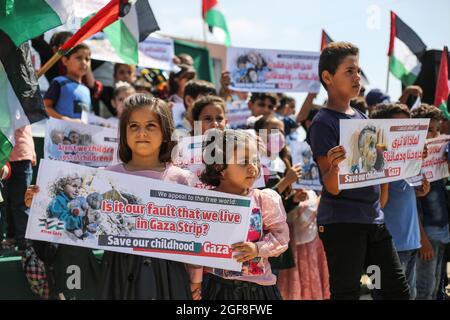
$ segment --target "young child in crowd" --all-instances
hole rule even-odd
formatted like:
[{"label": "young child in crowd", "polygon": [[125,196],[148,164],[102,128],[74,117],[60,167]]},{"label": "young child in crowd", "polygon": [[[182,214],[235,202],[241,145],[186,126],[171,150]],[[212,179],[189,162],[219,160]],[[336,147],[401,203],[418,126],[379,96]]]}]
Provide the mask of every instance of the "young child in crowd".
[{"label": "young child in crowd", "polygon": [[[317,219],[317,209],[320,199],[314,190],[303,190],[303,194],[297,194],[293,202],[298,205],[289,209],[285,206],[288,212],[288,221],[290,229],[290,247],[293,248],[292,253],[295,265],[293,267],[280,271],[278,283],[278,287],[284,299],[291,300],[321,300],[330,298],[329,277],[328,267],[325,253],[322,242],[318,236]],[[309,128],[315,115],[319,109],[312,106],[306,116],[306,120],[302,124],[306,132]],[[305,171],[308,168],[303,167],[300,179],[305,178]],[[310,155],[309,145],[307,151]],[[307,144],[304,141],[300,143]]]},{"label": "young child in crowd", "polygon": [[61,59],[67,70],[66,75],[57,77],[53,79],[47,92],[44,97],[44,102],[49,116],[59,119],[76,122],[80,122],[81,114],[84,109],[88,113],[91,108],[91,102],[90,91],[86,86],[82,84],[82,78],[89,71],[90,65],[90,50],[88,46],[84,44],[78,44]]},{"label": "young child in crowd", "polygon": [[111,104],[115,111],[116,116],[108,118],[108,120],[114,128],[119,128],[119,120],[123,112],[124,108],[124,102],[126,98],[136,93],[134,87],[127,82],[120,81],[116,83],[116,85],[111,100]]},{"label": "young child in crowd", "polygon": [[196,72],[194,68],[189,65],[182,64],[178,66],[181,69],[177,72],[172,72],[169,77],[168,83],[169,87],[169,101],[172,105],[172,113],[175,125],[175,127],[183,127],[183,117],[186,111],[186,107],[184,105],[184,92],[187,81],[194,79],[196,76]]},{"label": "young child in crowd", "polygon": [[[417,294],[416,285],[416,260],[421,244],[420,232],[416,198],[424,197],[428,193],[430,185],[428,181],[424,179],[421,186],[416,188],[410,186],[406,180],[400,180],[389,183],[388,188],[388,197],[387,202],[383,209],[386,226],[391,234],[404,272],[410,288],[410,299],[414,300]],[[379,104],[372,110],[371,119],[406,119],[410,118],[410,111],[406,105],[398,103],[393,103],[389,104]]]},{"label": "young child in crowd", "polygon": [[[120,120],[120,129],[119,156],[122,163],[108,168],[107,170],[188,185],[193,185],[197,179],[192,173],[171,165],[171,153],[175,143],[171,138],[174,127],[171,113],[167,104],[163,101],[144,94],[137,94],[125,99],[125,107]],[[106,252],[103,261],[99,291],[99,298],[104,299],[193,299],[199,299],[202,276],[200,268],[196,268],[177,262],[134,255],[110,252]]]},{"label": "young child in crowd", "polygon": [[297,129],[299,125],[297,123],[294,116],[296,103],[295,99],[291,97],[282,94],[279,100],[280,101],[275,113],[278,118],[284,122],[285,130],[285,135],[288,136]]},{"label": "young child in crowd", "polygon": [[[449,227],[449,218],[448,197],[446,189],[446,179],[442,179],[430,183],[430,191],[426,196],[417,199],[418,208],[421,225],[421,247],[417,261],[417,300],[436,300],[438,292],[442,278],[442,267],[445,245],[450,242]],[[436,138],[440,136],[440,123],[443,117],[441,110],[431,105],[422,104],[419,108],[414,109],[411,113],[413,118],[429,118],[430,122],[427,137],[427,139]]]},{"label": "young child in crowd", "polygon": [[346,159],[346,151],[339,143],[339,119],[366,119],[365,115],[349,106],[350,100],[359,94],[360,88],[359,50],[354,44],[343,42],[333,42],[324,48],[319,59],[319,73],[320,79],[328,94],[328,104],[317,113],[307,134],[307,142],[311,147],[315,161],[319,166],[320,177],[323,188],[317,216],[320,237],[324,246],[329,267],[331,299],[359,299],[361,273],[366,271],[369,266],[374,265],[379,266],[381,282],[381,298],[386,299],[409,299],[409,288],[390,234],[384,223],[383,213],[380,206],[380,185],[348,190],[338,190],[338,181],[339,163]]},{"label": "young child in crowd", "polygon": [[[286,250],[289,239],[288,227],[286,223],[286,215],[280,197],[275,191],[268,189],[260,190],[252,188],[253,183],[260,173],[256,140],[249,134],[241,131],[229,130],[211,130],[207,132],[221,137],[213,141],[215,153],[214,158],[218,163],[207,164],[201,178],[202,182],[215,187],[215,191],[247,196],[252,199],[252,213],[249,233],[247,241],[231,245],[234,253],[238,253],[233,257],[239,262],[243,262],[242,272],[238,272],[207,268],[209,275],[203,289],[203,299],[208,300],[224,299],[231,300],[272,300],[281,298],[276,285],[276,276],[272,273],[268,257],[278,256]],[[242,148],[238,153],[237,148]]]},{"label": "young child in crowd", "polygon": [[207,95],[199,98],[194,102],[191,112],[191,117],[194,124],[194,129],[193,134],[195,130],[196,122],[200,122],[201,126],[201,134],[203,135],[209,129],[217,129],[224,130],[227,124],[226,111],[225,101],[221,98],[216,96],[211,95]]},{"label": "young child in crowd", "polygon": [[247,119],[247,124],[249,128],[253,128],[256,121],[260,116],[267,116],[272,114],[277,106],[278,103],[276,94],[270,93],[252,93],[250,99],[248,103],[248,108],[252,111],[252,116]]},{"label": "young child in crowd", "polygon": [[109,112],[113,116],[117,116],[116,110],[112,103],[114,92],[117,87],[119,83],[127,83],[131,85],[136,81],[136,66],[120,63],[115,63],[113,69],[113,79],[114,83],[113,86],[104,86],[100,95],[98,99],[93,100],[94,109],[96,112],[100,112],[99,101],[103,102]]},{"label": "young child in crowd", "polygon": [[185,112],[183,114],[181,123],[176,126],[177,129],[185,130],[189,132],[193,129],[192,108],[195,100],[202,96],[212,95],[216,95],[216,90],[213,84],[209,82],[202,80],[191,80],[186,83],[184,90],[183,103],[185,108]]}]

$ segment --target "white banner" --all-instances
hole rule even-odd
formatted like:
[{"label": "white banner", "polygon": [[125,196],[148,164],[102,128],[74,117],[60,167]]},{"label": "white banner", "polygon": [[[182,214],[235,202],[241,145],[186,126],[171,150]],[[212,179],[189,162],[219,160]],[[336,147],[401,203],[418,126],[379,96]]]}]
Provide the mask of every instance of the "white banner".
[{"label": "white banner", "polygon": [[153,257],[236,271],[241,271],[242,264],[233,259],[231,245],[246,240],[249,228],[250,218],[251,198],[194,188],[153,179],[54,161],[42,160],[39,167],[37,183],[41,191],[34,196],[28,223],[26,237],[31,239]]},{"label": "white banner", "polygon": [[242,129],[247,127],[247,120],[252,114],[251,110],[248,107],[248,101],[234,101],[227,103],[227,114],[228,126],[233,129]]},{"label": "white banner", "polygon": [[81,114],[81,121],[86,124],[91,125],[99,126],[113,129],[117,130],[118,129],[119,119],[115,118],[110,119],[106,119],[102,117],[96,115],[92,113],[86,112],[84,109]]},{"label": "white banner", "polygon": [[261,92],[319,92],[320,88],[320,80],[318,74],[318,65],[320,53],[316,52],[287,51],[229,47],[227,55],[227,67],[231,74],[231,82],[230,89],[238,91]]},{"label": "white banner", "polygon": [[339,190],[349,189],[375,185],[408,178],[415,176],[420,172],[422,161],[422,156],[429,123],[429,119],[388,119],[354,120],[340,119],[340,144],[346,149],[346,160],[340,163],[339,180]]},{"label": "white banner", "polygon": [[420,174],[418,176],[407,179],[409,183],[414,186],[420,185],[424,176],[429,182],[433,182],[445,178],[449,177],[448,162],[448,148],[450,141],[450,135],[442,135],[436,138],[426,140],[428,152],[427,158],[424,159],[421,170]]},{"label": "white banner", "polygon": [[[172,39],[149,37],[138,44],[139,51],[138,56],[139,63],[137,64],[141,67],[152,68],[166,70],[174,70],[174,65],[172,59],[174,55],[174,44]],[[118,63],[125,63],[116,53],[110,42],[103,33],[98,33],[85,42],[89,47],[91,51],[91,56],[93,59]]]},{"label": "white banner", "polygon": [[104,128],[104,127],[89,125],[50,118],[47,121],[44,142],[44,158],[48,159],[81,164],[93,167],[102,167],[111,165],[117,162],[118,138],[118,133],[117,129]]},{"label": "white banner", "polygon": [[[174,149],[177,154],[175,158],[174,164],[177,166],[195,173],[199,178],[205,167],[203,163],[203,142],[206,136],[202,135],[203,136],[193,136],[180,138],[177,144],[176,150]],[[262,173],[262,168],[260,168],[261,175],[256,179],[252,187],[253,188],[265,188],[265,182],[264,177]],[[196,187],[203,188],[210,188],[204,184],[200,182]]]}]

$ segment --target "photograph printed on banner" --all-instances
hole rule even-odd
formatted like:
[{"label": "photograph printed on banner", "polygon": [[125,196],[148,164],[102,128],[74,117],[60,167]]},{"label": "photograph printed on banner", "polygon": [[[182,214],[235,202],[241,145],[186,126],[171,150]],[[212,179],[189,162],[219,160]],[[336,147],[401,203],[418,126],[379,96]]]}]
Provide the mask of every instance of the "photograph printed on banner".
[{"label": "photograph printed on banner", "polygon": [[303,188],[315,190],[322,190],[322,186],[320,182],[319,175],[319,169],[313,158],[312,151],[310,147],[306,141],[288,140],[291,151],[292,160],[293,164],[300,164],[302,169],[302,174],[301,178],[296,181],[293,185],[294,188]]},{"label": "photograph printed on banner", "polygon": [[113,213],[106,213],[100,209],[103,201],[118,201],[125,204],[136,204],[142,201],[132,194],[123,191],[111,184],[109,189],[103,192],[92,191],[91,185],[95,175],[90,173],[84,174],[79,174],[75,173],[67,174],[62,171],[58,174],[58,178],[49,183],[44,190],[48,190],[48,197],[52,200],[47,204],[40,201],[35,209],[41,213],[39,226],[50,232],[53,230],[62,232],[74,241],[97,237],[103,235],[128,236],[131,231],[135,229],[134,222],[130,215]]},{"label": "photograph printed on banner", "polygon": [[230,47],[228,50],[227,69],[230,70],[231,78],[230,89],[237,91],[262,92],[318,92],[320,88],[320,84],[318,73],[319,52],[308,52],[281,50],[277,50],[245,48]]},{"label": "photograph printed on banner", "polygon": [[419,173],[422,163],[422,156],[428,128],[429,119],[378,119],[356,120],[344,120],[340,119],[340,143],[346,151],[346,159],[340,163],[339,180],[339,189],[351,189],[405,179],[415,176]]}]

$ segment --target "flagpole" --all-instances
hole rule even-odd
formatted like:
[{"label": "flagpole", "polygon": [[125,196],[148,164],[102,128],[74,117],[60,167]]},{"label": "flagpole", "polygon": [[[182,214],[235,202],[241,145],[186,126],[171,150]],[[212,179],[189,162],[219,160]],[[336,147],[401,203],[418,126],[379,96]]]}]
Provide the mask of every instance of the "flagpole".
[{"label": "flagpole", "polygon": [[62,56],[62,54],[58,51],[41,67],[37,73],[37,78],[39,78],[44,74],[56,63],[57,63]]},{"label": "flagpole", "polygon": [[207,48],[207,30],[206,32],[207,25],[205,21],[203,19],[203,37],[204,47]]},{"label": "flagpole", "polygon": [[391,56],[389,56],[388,59],[387,75],[386,84],[386,94],[388,94],[389,88],[389,84],[390,68],[391,60]]}]

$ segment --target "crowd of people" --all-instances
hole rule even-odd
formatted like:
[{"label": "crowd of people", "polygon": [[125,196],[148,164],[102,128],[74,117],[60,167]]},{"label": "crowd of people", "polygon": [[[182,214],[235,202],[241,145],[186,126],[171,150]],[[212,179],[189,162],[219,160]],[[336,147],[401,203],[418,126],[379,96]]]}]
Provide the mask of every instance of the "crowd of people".
[{"label": "crowd of people", "polygon": [[[383,119],[430,118],[427,139],[450,133],[449,121],[436,106],[423,104],[411,110],[413,104],[422,94],[421,87],[408,86],[397,101],[376,88],[366,94],[360,84],[359,49],[351,43],[333,42],[322,51],[319,64],[320,79],[328,97],[323,105],[314,104],[315,93],[308,94],[297,114],[295,99],[284,94],[235,92],[227,88],[235,75],[223,72],[218,91],[212,83],[197,79],[192,57],[183,54],[173,58],[178,67],[165,82],[161,73],[149,78],[149,70],[137,74],[137,66],[115,63],[113,72],[114,86],[108,88],[95,78],[92,70],[97,61],[91,61],[89,47],[82,43],[69,52],[45,76],[50,84],[43,97],[48,116],[67,121],[81,122],[82,110],[108,118],[119,130],[119,164],[104,169],[107,170],[193,186],[199,181],[212,190],[250,197],[253,205],[248,240],[233,245],[234,258],[243,264],[241,272],[209,268],[162,259],[105,251],[100,264],[91,249],[26,240],[25,234],[29,209],[34,195],[41,190],[38,186],[30,186],[36,155],[30,126],[17,130],[15,135],[16,143],[9,162],[2,170],[1,238],[3,251],[17,247],[19,254],[33,253],[46,276],[42,281],[30,282],[34,292],[44,299],[77,298],[77,290],[67,289],[65,269],[70,265],[79,265],[90,283],[91,297],[101,299],[192,299],[216,300],[281,299],[296,300],[359,299],[361,295],[361,279],[370,266],[377,265],[381,271],[381,287],[370,290],[373,299],[446,299],[448,247],[450,241],[447,179],[429,183],[425,178],[419,187],[412,187],[405,180],[356,189],[338,190],[339,164],[346,159],[347,152],[339,143],[339,119]],[[199,176],[175,165],[171,158],[175,130],[179,136],[218,134],[223,138],[215,146],[220,162],[205,165]],[[293,188],[293,183],[302,178],[304,168],[292,160],[289,143],[305,140],[309,145],[320,175],[323,191]],[[54,35],[48,45],[41,37],[32,42],[44,62],[71,35],[65,31]],[[239,128],[229,129],[227,108],[235,102],[245,105],[251,114]],[[77,197],[80,181],[75,178],[59,189],[59,200],[66,204]],[[227,140],[246,148],[237,164]],[[262,145],[272,160],[261,166],[256,146]],[[243,77],[252,57],[243,57],[239,77]],[[260,189],[251,187],[259,176],[264,176],[265,187]],[[64,216],[64,209],[55,202],[53,208],[55,217]],[[82,234],[82,222],[65,221],[74,224],[72,232]],[[258,136],[261,130],[270,130],[271,143]],[[75,132],[64,138],[71,144],[78,144]],[[25,266],[26,277],[34,276]],[[240,129],[254,129],[255,135]]]}]

